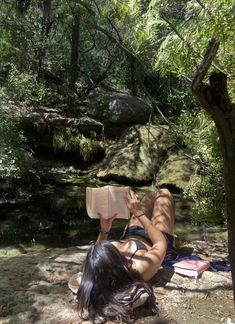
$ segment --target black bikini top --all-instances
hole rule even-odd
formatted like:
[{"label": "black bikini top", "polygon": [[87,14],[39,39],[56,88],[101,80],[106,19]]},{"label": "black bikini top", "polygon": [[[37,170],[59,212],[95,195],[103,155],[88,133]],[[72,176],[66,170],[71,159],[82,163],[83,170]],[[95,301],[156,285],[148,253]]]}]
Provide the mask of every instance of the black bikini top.
[{"label": "black bikini top", "polygon": [[138,251],[142,249],[148,250],[147,249],[144,243],[140,241],[135,239],[131,239],[131,241],[134,241],[136,246],[136,249],[132,255],[131,254],[130,260],[132,260],[132,259],[136,253]]},{"label": "black bikini top", "polygon": [[[131,238],[130,241],[134,241],[136,246],[136,249],[133,253],[130,258],[130,260],[133,258],[137,251],[141,250],[142,249],[148,250],[147,249],[144,243],[138,240],[134,239]],[[121,241],[118,242],[122,243]]]},{"label": "black bikini top", "polygon": [[146,249],[146,247],[144,243],[140,241],[135,239],[131,239],[131,241],[134,241],[136,245],[136,251],[143,249],[147,250]]}]

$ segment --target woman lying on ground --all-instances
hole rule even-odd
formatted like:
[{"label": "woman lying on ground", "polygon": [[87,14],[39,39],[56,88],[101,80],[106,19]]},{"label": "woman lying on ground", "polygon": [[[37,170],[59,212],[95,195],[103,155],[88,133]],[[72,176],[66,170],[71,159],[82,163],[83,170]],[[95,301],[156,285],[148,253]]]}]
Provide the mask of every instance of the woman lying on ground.
[{"label": "woman lying on ground", "polygon": [[84,264],[82,279],[77,294],[77,298],[78,306],[82,316],[94,322],[105,321],[110,314],[110,310],[119,314],[126,316],[131,307],[127,308],[138,296],[138,292],[143,291],[147,292],[149,301],[154,306],[155,302],[153,291],[148,282],[157,272],[167,255],[173,248],[174,212],[174,204],[173,199],[170,193],[167,189],[160,189],[155,196],[151,204],[143,204],[134,192],[130,190],[126,198],[126,202],[132,216],[119,241],[108,241],[108,235],[112,226],[112,222],[117,215],[113,215],[110,219],[106,220],[99,213],[100,221],[100,232],[95,245],[91,247],[88,253]]}]

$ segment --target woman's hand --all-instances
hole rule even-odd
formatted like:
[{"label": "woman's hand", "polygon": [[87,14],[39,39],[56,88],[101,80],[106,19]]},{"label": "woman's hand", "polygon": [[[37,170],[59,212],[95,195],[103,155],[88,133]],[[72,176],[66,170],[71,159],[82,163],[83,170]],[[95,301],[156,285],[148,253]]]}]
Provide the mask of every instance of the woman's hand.
[{"label": "woman's hand", "polygon": [[138,217],[139,216],[144,214],[144,213],[142,209],[142,205],[140,200],[138,196],[130,188],[125,199],[126,201],[127,206],[131,213]]},{"label": "woman's hand", "polygon": [[102,231],[105,232],[109,232],[112,226],[112,223],[115,218],[116,218],[117,214],[116,212],[114,215],[107,219],[102,217],[104,216],[100,213],[97,213],[100,219],[100,226]]}]

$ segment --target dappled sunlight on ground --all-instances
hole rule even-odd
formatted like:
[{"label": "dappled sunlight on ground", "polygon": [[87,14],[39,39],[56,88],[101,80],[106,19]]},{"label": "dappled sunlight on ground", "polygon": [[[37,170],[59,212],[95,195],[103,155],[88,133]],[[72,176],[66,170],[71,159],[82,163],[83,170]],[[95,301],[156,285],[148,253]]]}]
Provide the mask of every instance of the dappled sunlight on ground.
[{"label": "dappled sunlight on ground", "polygon": [[[71,275],[81,270],[81,266],[89,245],[64,249],[49,249],[42,252],[17,256],[2,257],[0,271],[0,324],[16,324],[30,323],[73,324],[82,323],[78,316],[73,294],[68,288],[68,281]],[[205,271],[197,282],[193,279],[180,276],[166,269],[161,269],[152,282],[159,310],[159,316],[164,319],[166,323],[194,324],[221,323],[227,323],[228,318],[233,319],[233,305],[230,273]],[[197,241],[181,246],[182,250],[187,248],[196,253],[204,251],[205,259],[210,254],[219,258],[226,253],[226,244],[218,245],[213,253],[213,247],[217,244]],[[144,309],[139,309],[136,314],[135,323],[157,323],[158,316],[145,314]]]}]

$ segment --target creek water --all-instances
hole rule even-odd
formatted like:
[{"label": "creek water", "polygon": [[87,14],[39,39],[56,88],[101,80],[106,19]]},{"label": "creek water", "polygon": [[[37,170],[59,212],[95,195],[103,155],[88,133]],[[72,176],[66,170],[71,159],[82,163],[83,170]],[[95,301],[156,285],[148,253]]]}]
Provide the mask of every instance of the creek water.
[{"label": "creek water", "polygon": [[[0,255],[5,253],[10,249],[14,249],[15,253],[25,253],[45,249],[49,247],[65,247],[86,244],[96,239],[100,223],[96,220],[92,220],[87,216],[85,202],[85,190],[86,186],[99,186],[107,184],[94,179],[89,178],[70,163],[39,159],[35,164],[32,173],[37,180],[37,184],[28,188],[27,195],[27,199],[11,200],[10,199],[1,204],[0,225]],[[210,228],[206,226],[193,226],[190,221],[190,215],[192,202],[186,199],[180,195],[174,194],[176,209],[176,221],[175,232],[178,240],[184,240],[207,239],[213,238],[217,235],[226,235],[225,229],[216,227]],[[119,238],[126,221],[122,220],[115,220],[112,232],[112,238]],[[133,187],[141,195],[147,195],[153,191],[153,187]]]}]

